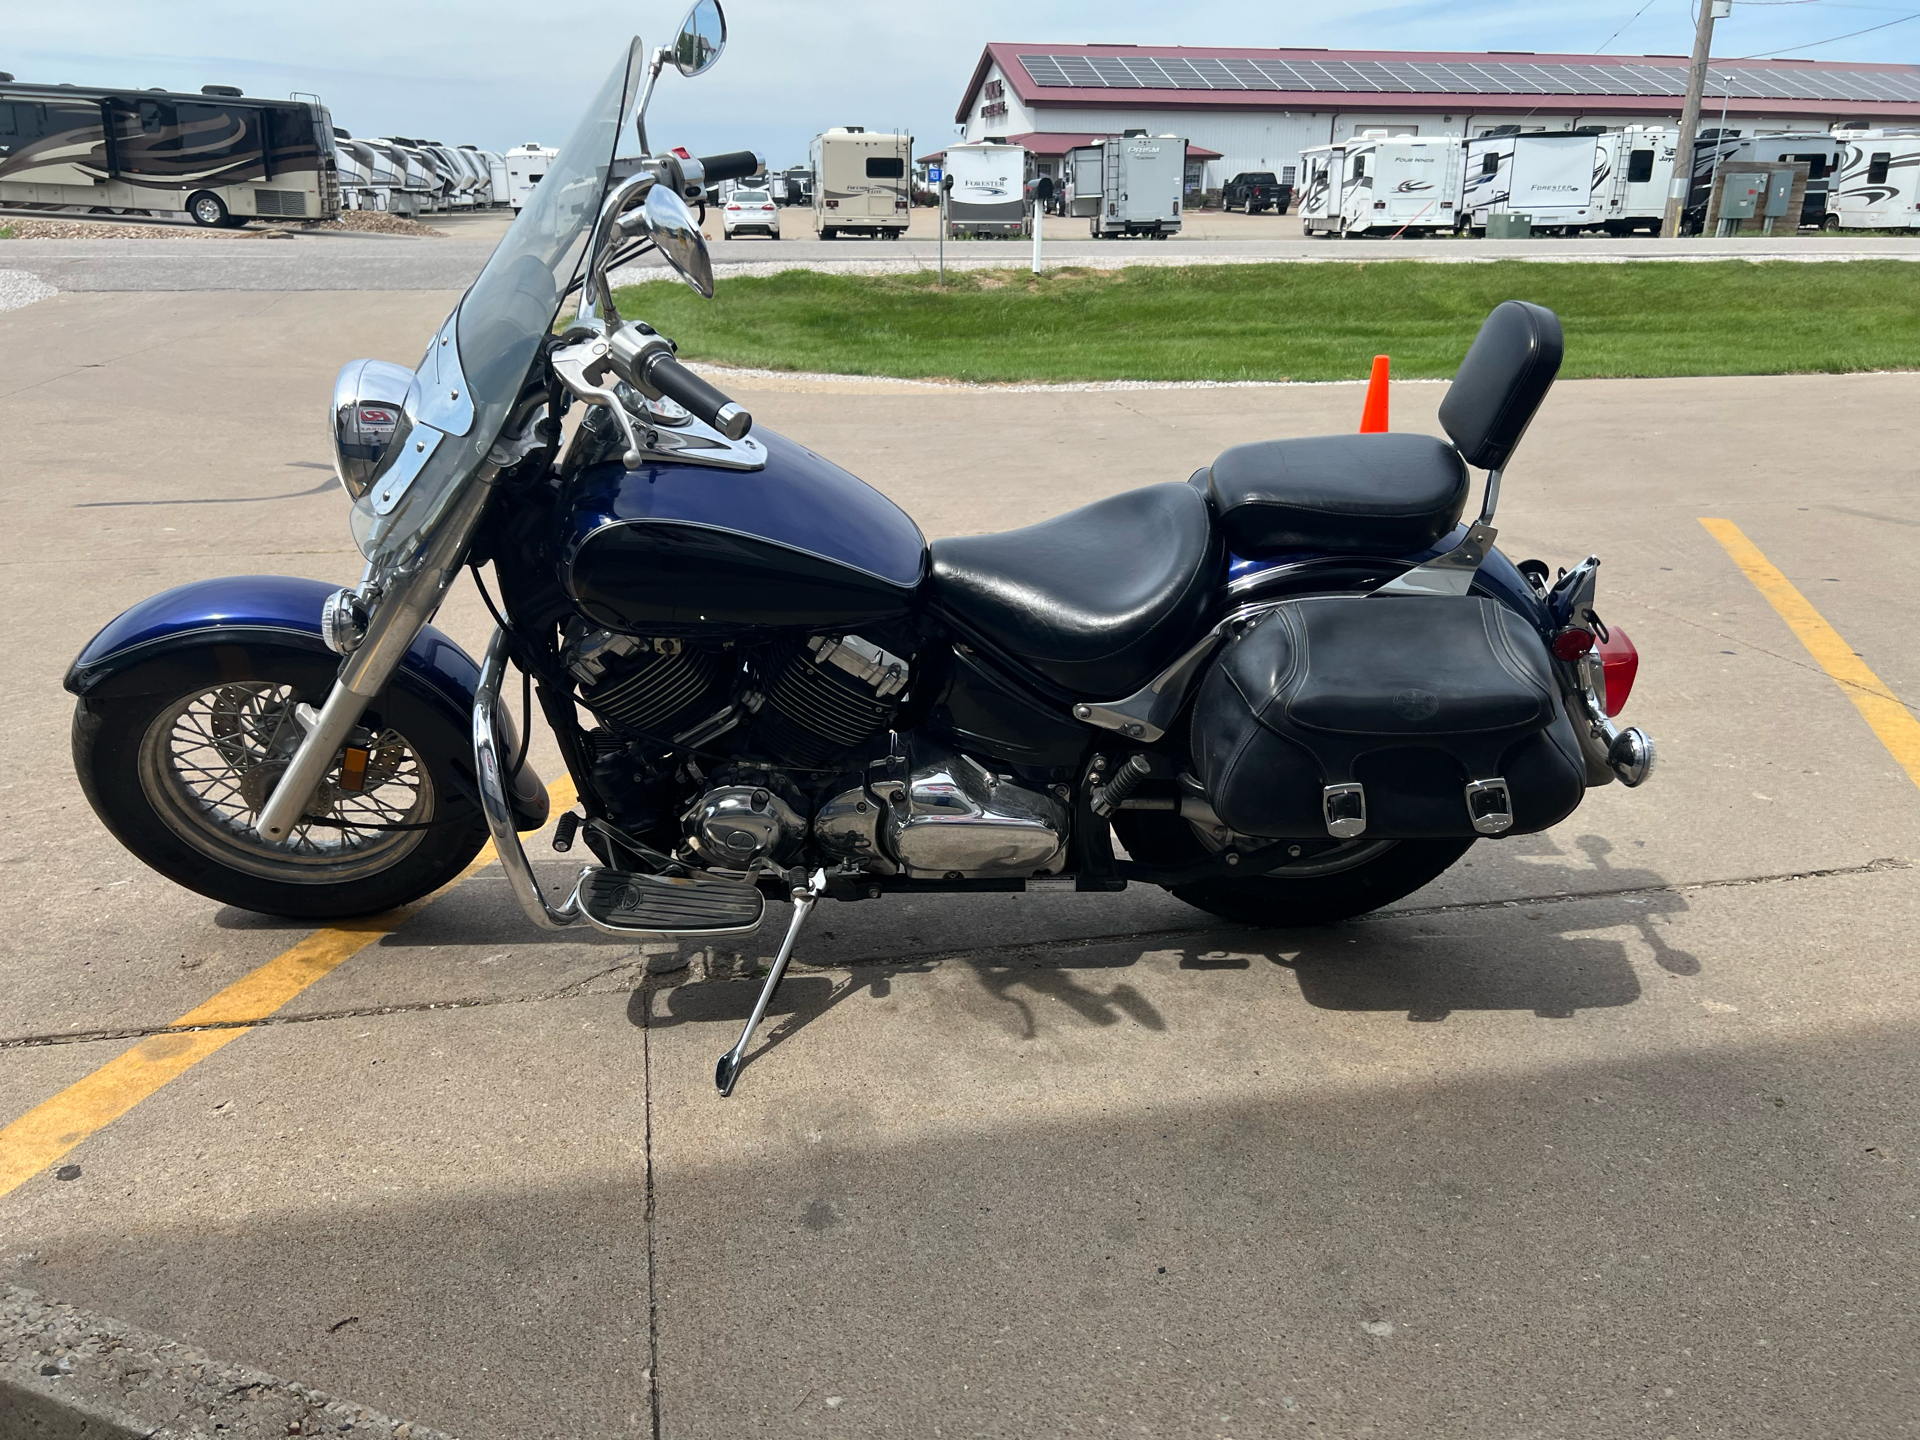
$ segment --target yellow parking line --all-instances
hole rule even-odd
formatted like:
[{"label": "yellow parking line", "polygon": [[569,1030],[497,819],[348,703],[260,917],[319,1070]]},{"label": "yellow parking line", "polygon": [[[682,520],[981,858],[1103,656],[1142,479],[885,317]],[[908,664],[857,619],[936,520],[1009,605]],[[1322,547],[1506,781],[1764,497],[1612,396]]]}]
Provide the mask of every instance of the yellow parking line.
[{"label": "yellow parking line", "polygon": [[1866,722],[1916,785],[1920,785],[1920,721],[1818,612],[1731,520],[1702,517],[1699,522],[1709,531],[1861,713]]},{"label": "yellow parking line", "polygon": [[[336,968],[399,927],[421,909],[493,862],[496,853],[490,841],[466,868],[434,896],[405,908],[321,929],[171,1023],[170,1030],[212,1025],[223,1028],[152,1035],[0,1130],[0,1198],[6,1195],[155,1092],[271,1015]],[[577,796],[571,778],[563,777],[548,788],[555,811],[571,808]]]}]

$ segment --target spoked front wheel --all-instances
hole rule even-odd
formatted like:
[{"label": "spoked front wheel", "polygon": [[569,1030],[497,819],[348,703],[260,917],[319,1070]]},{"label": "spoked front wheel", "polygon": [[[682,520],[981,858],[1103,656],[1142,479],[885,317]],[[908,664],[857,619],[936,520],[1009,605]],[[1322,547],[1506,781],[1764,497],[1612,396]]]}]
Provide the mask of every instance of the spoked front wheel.
[{"label": "spoked front wheel", "polygon": [[[1197,908],[1245,924],[1274,928],[1333,923],[1377,909],[1424,887],[1458,860],[1474,842],[1468,839],[1302,842],[1300,856],[1266,875],[1205,881],[1170,888],[1172,894]],[[1215,852],[1187,819],[1168,811],[1118,811],[1113,825],[1128,853],[1139,862],[1160,866],[1191,866]]]},{"label": "spoked front wheel", "polygon": [[72,729],[76,766],[85,794],[104,823],[140,860],[182,885],[242,909],[305,919],[341,918],[384,911],[429,893],[459,874],[486,840],[459,729],[440,708],[411,695],[399,681],[327,773],[288,843],[269,843],[253,826],[303,736],[294,707],[323,701],[334,667],[310,655],[289,653],[263,666],[257,650],[253,677],[195,683],[152,694],[82,699]]}]

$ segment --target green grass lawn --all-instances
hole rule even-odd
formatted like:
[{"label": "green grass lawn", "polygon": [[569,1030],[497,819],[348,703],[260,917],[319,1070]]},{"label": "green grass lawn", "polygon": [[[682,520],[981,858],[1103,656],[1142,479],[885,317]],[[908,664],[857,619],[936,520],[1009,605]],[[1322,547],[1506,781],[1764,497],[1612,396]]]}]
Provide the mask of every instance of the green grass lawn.
[{"label": "green grass lawn", "polygon": [[1374,353],[1390,354],[1397,377],[1450,377],[1487,311],[1509,297],[1542,303],[1559,313],[1566,332],[1565,377],[1833,372],[1920,367],[1920,263],[1434,263],[1390,262],[1064,269],[1037,278],[1022,270],[951,272],[941,289],[930,272],[888,276],[849,276],[797,270],[762,279],[723,279],[712,302],[669,280],[624,288],[616,296],[622,315],[643,317],[676,339],[685,358],[754,367],[978,381],[1341,379],[1363,377]]}]

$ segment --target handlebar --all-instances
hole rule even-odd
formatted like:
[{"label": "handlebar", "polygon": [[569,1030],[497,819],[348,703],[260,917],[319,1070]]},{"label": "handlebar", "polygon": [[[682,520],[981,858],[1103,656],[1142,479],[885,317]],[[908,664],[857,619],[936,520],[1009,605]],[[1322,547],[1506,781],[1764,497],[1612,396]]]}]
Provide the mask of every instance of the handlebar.
[{"label": "handlebar", "polygon": [[759,157],[751,151],[742,151],[701,158],[698,163],[702,166],[705,181],[710,184],[720,181],[745,178],[756,174],[762,165]]},{"label": "handlebar", "polygon": [[638,378],[655,390],[676,402],[730,440],[739,441],[750,431],[754,420],[749,412],[662,350],[653,351],[642,359]]}]

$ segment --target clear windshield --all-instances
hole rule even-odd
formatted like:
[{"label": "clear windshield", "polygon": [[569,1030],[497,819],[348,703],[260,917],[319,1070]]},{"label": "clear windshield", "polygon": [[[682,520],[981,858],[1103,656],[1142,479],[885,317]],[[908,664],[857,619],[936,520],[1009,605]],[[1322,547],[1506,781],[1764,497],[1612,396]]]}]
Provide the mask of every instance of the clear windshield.
[{"label": "clear windshield", "polygon": [[[362,553],[380,569],[404,554],[476,470],[499,435],[565,295],[580,270],[593,223],[603,203],[622,124],[636,102],[645,56],[637,36],[607,79],[457,309],[453,332],[472,416],[470,425],[430,441],[434,421],[449,421],[447,407],[438,403],[439,369],[432,341],[408,406],[411,428],[396,436],[382,471],[354,507],[352,527]],[[387,514],[380,514],[383,475],[411,451],[428,457]],[[436,403],[414,403],[430,391]]]}]

